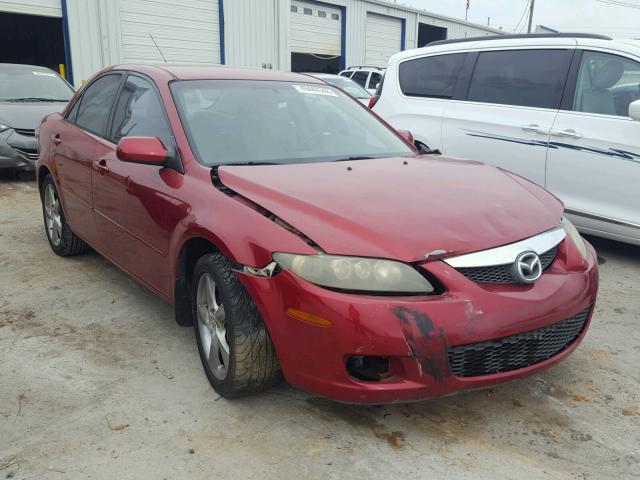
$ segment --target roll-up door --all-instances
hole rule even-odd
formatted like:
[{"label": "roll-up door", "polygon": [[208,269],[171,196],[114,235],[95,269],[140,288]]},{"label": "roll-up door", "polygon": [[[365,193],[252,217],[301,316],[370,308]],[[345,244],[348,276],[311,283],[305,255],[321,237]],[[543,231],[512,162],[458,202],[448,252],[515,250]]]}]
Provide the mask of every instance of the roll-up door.
[{"label": "roll-up door", "polygon": [[368,12],[366,24],[366,57],[365,64],[371,66],[386,67],[388,61],[391,56],[402,50],[402,19],[391,17]]}]

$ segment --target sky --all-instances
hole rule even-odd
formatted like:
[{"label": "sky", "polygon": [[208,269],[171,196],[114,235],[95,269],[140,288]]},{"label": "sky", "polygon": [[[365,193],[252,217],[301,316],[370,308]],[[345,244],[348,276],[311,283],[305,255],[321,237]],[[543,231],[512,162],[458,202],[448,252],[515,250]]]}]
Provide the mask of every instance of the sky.
[{"label": "sky", "polygon": [[[535,0],[534,25],[541,24],[563,31],[599,33],[615,37],[640,38],[640,0],[607,0],[603,1],[593,0]],[[502,27],[505,31],[513,32],[520,21],[519,31],[526,33],[527,22],[523,15],[530,0],[470,0],[469,21],[486,25],[488,17],[491,17],[491,26],[495,28]],[[399,3],[458,18],[464,19],[466,0],[398,0]],[[636,8],[612,4],[619,3],[637,5]]]}]

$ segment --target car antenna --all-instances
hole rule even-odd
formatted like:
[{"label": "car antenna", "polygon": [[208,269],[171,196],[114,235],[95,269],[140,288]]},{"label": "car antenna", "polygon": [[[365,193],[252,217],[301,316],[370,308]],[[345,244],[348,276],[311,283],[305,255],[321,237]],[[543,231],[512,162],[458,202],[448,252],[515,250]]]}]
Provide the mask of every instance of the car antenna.
[{"label": "car antenna", "polygon": [[164,55],[159,46],[155,40],[155,39],[151,33],[149,33],[149,35],[164,61],[164,63],[168,63]]}]

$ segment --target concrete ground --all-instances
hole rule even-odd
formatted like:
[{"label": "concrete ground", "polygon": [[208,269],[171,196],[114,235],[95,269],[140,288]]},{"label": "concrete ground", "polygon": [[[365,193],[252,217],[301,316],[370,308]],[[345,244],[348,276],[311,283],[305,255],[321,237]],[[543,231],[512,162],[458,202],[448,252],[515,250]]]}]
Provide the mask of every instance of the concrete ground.
[{"label": "concrete ground", "polygon": [[283,384],[263,394],[234,401],[219,399],[208,384],[200,365],[192,329],[180,328],[174,322],[171,308],[94,253],[68,260],[54,256],[46,242],[35,183],[0,178],[0,478],[33,479],[301,479],[386,479],[409,478],[502,479],[640,479],[640,248],[593,239],[601,259],[601,292],[592,327],[584,343],[570,359],[544,374],[486,390],[414,404],[372,407],[349,406],[326,401]]}]

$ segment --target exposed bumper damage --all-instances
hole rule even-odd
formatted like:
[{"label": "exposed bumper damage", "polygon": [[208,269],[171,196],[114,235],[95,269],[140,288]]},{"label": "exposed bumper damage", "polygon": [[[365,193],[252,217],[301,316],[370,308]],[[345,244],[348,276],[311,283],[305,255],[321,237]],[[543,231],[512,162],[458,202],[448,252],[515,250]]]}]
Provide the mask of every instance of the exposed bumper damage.
[{"label": "exposed bumper damage", "polygon": [[[589,246],[589,260],[580,270],[567,267],[567,247],[561,243],[556,261],[534,285],[483,285],[472,282],[443,261],[433,260],[421,265],[443,284],[445,291],[441,295],[397,297],[357,295],[331,291],[306,282],[287,271],[277,272],[272,276],[263,276],[239,270],[237,274],[258,305],[275,345],[285,377],[293,385],[336,400],[355,403],[386,403],[412,401],[500,383],[545,369],[569,355],[581,341],[588,327],[589,317],[579,338],[555,356],[535,364],[505,372],[473,377],[458,377],[451,374],[447,350],[453,346],[467,345],[512,336],[558,323],[592,306],[595,301],[598,281],[596,259],[593,249]],[[362,380],[349,369],[351,365],[361,365],[366,358],[381,359],[367,365],[384,370],[374,381]],[[325,319],[325,323],[306,321],[290,312],[308,312],[314,318]]]}]

